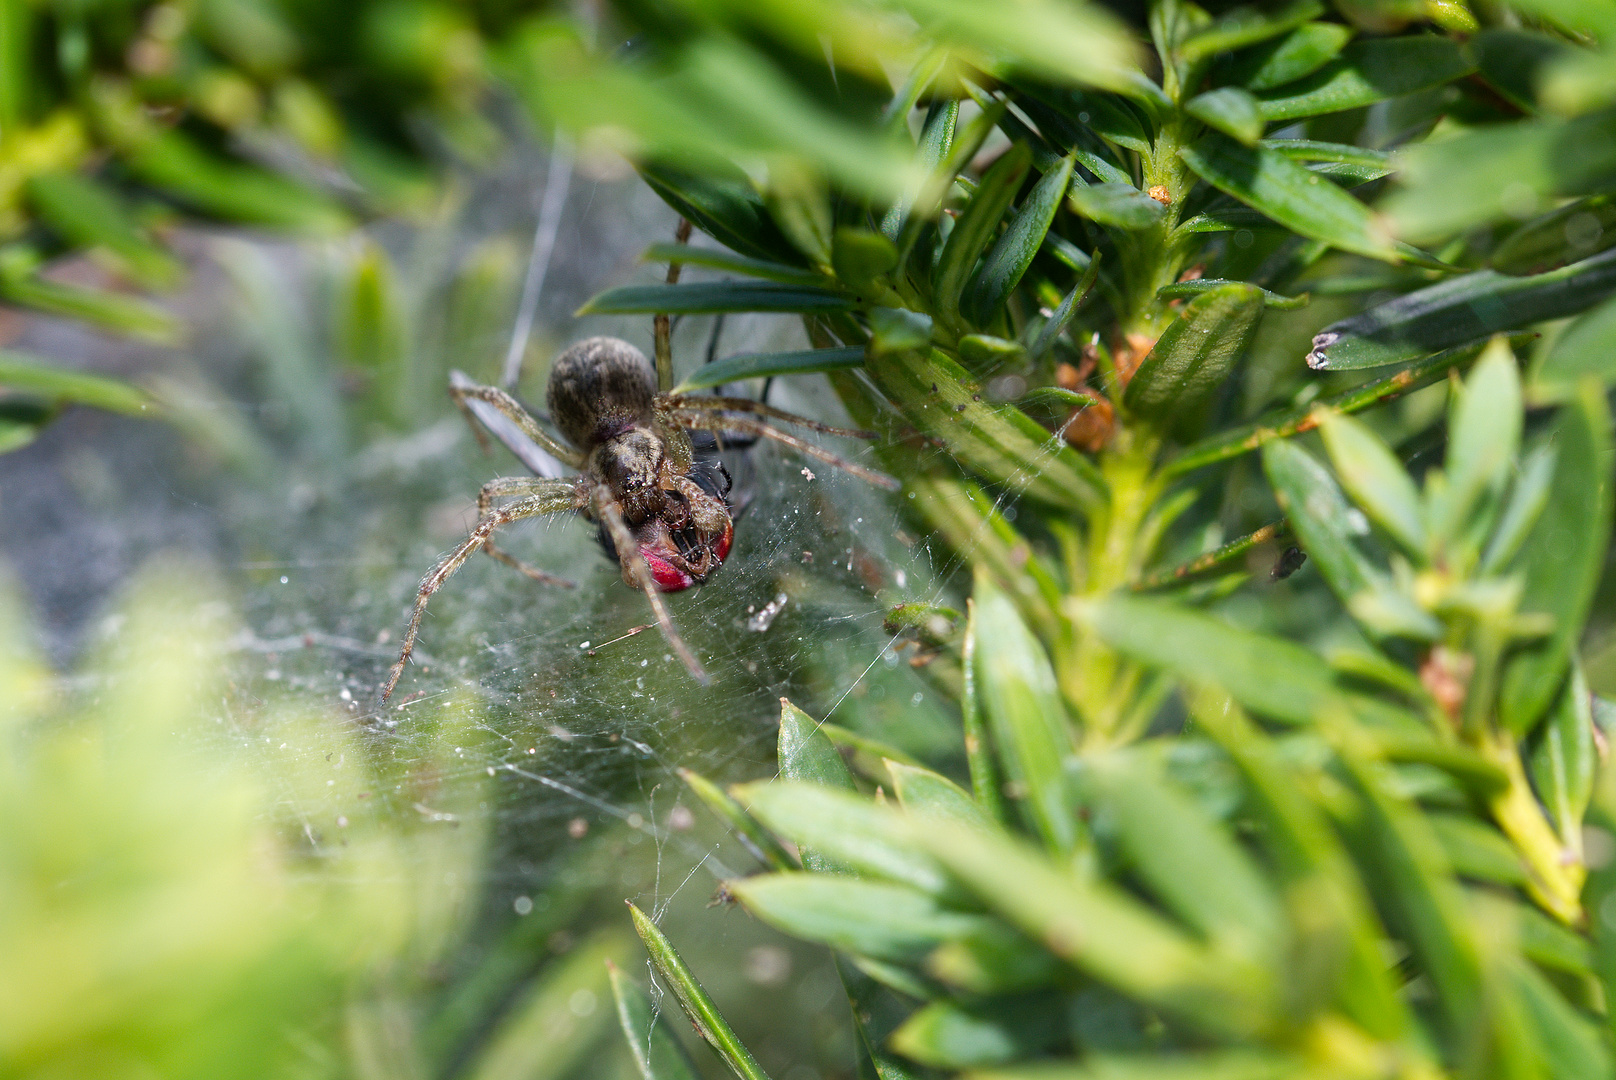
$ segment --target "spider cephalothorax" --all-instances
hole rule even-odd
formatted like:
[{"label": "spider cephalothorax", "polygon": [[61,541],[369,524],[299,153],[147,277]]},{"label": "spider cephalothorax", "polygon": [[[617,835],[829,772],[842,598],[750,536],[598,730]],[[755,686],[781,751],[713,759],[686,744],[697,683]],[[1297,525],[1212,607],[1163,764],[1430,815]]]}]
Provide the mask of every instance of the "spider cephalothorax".
[{"label": "spider cephalothorax", "polygon": [[660,593],[680,591],[705,580],[728,556],[734,535],[729,476],[717,462],[697,460],[687,430],[769,438],[884,487],[896,487],[893,481],[766,424],[764,417],[832,434],[869,438],[870,433],[843,431],[743,398],[687,396],[658,391],[656,371],[641,351],[618,339],[598,337],[576,343],[555,360],[546,391],[551,418],[566,443],[549,436],[517,401],[499,388],[477,385],[455,372],[450,391],[458,405],[491,408],[550,456],[579,471],[571,478],[505,477],[485,483],[479,495],[479,520],[467,540],[438,563],[421,582],[400,655],[383,689],[382,700],[389,698],[413,649],[429,596],[478,549],[542,582],[571,585],[507,555],[491,541],[498,526],[544,513],[574,512],[598,524],[602,545],[621,565],[624,582],[645,592],[664,635],[693,675],[705,683],[705,672],[674,626]]}]

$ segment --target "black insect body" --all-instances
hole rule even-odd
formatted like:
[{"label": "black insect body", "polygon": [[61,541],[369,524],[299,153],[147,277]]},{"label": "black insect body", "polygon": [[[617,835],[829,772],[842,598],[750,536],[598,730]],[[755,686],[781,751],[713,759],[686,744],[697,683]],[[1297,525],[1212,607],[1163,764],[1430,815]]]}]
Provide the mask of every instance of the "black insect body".
[{"label": "black insect body", "polygon": [[1307,555],[1298,547],[1293,545],[1287,547],[1281,554],[1270,573],[1271,580],[1276,581],[1283,580],[1290,577],[1306,563]]},{"label": "black insect body", "polygon": [[[429,597],[478,549],[541,582],[571,585],[521,562],[494,545],[491,534],[500,526],[529,517],[570,511],[598,524],[602,547],[621,564],[624,582],[646,593],[661,631],[693,676],[705,684],[707,675],[675,627],[660,593],[680,591],[705,580],[726,559],[732,546],[735,509],[730,500],[730,478],[721,464],[709,458],[698,459],[688,431],[768,438],[883,487],[897,487],[893,481],[767,424],[768,418],[834,435],[871,438],[871,433],[844,431],[743,398],[691,396],[658,391],[655,369],[640,350],[615,338],[595,337],[576,343],[555,360],[546,390],[550,416],[566,443],[552,438],[514,398],[498,388],[476,384],[455,372],[449,392],[462,409],[484,420],[539,476],[498,478],[484,485],[479,494],[479,520],[467,540],[445,557],[422,580],[400,653],[382,691],[383,702],[391,695],[412,652]],[[549,468],[545,455],[577,471],[568,478]],[[543,451],[518,450],[518,435]]]}]

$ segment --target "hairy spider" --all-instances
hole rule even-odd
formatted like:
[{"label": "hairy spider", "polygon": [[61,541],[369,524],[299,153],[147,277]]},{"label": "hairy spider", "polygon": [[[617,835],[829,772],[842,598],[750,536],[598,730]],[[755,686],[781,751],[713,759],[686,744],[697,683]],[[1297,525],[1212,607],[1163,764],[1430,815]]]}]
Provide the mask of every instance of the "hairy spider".
[{"label": "hairy spider", "polygon": [[882,487],[896,489],[896,482],[770,425],[764,417],[834,435],[873,439],[872,433],[842,430],[747,399],[658,392],[656,372],[644,354],[627,342],[606,336],[577,342],[556,359],[548,380],[547,399],[551,417],[566,444],[552,438],[514,398],[498,388],[476,384],[455,372],[449,393],[463,409],[482,402],[547,453],[578,472],[572,477],[504,477],[488,481],[478,495],[479,520],[466,541],[442,559],[422,580],[398,660],[392,667],[381,696],[383,703],[391,695],[413,650],[429,597],[478,549],[543,583],[571,585],[511,557],[492,543],[494,529],[520,519],[553,513],[574,512],[598,524],[603,545],[620,563],[624,582],[645,592],[662,633],[693,676],[705,685],[708,676],[675,627],[661,593],[679,591],[705,580],[728,556],[734,532],[729,475],[717,461],[698,461],[686,430],[769,438]]}]

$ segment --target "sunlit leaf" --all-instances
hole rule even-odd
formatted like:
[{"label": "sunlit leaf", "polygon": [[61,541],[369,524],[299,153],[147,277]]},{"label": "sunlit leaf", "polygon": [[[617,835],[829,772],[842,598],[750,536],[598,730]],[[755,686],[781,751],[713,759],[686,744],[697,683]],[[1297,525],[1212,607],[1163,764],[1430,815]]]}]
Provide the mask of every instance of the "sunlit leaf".
[{"label": "sunlit leaf", "polygon": [[136,279],[148,285],[160,287],[175,284],[184,271],[175,258],[145,235],[116,197],[106,186],[86,176],[65,172],[36,173],[28,179],[27,189],[30,200],[47,223],[70,242],[87,247],[100,247],[113,254]]},{"label": "sunlit leaf", "polygon": [[1185,111],[1206,124],[1248,146],[1255,145],[1262,135],[1266,125],[1258,100],[1245,90],[1235,87],[1223,87],[1196,96],[1185,104]]},{"label": "sunlit leaf", "polygon": [[[1227,279],[1197,278],[1164,286],[1156,292],[1157,297],[1163,299],[1179,299],[1192,298],[1230,284],[1246,284]],[[1269,309],[1292,310],[1307,306],[1311,298],[1306,292],[1294,297],[1281,295],[1262,288],[1263,305]]]},{"label": "sunlit leaf", "polygon": [[1616,114],[1605,110],[1572,119],[1539,118],[1530,123],[1486,124],[1456,132],[1452,138],[1414,144],[1400,154],[1400,187],[1382,204],[1392,231],[1416,244],[1441,239],[1476,223],[1513,220],[1551,210],[1559,195],[1581,195],[1600,190],[1616,165]]},{"label": "sunlit leaf", "polygon": [[917,816],[942,818],[963,824],[986,826],[989,822],[981,807],[972,799],[971,795],[946,777],[927,768],[888,760],[887,768],[892,780],[895,794],[906,811]]},{"label": "sunlit leaf", "polygon": [[1479,568],[1482,573],[1497,573],[1505,569],[1518,552],[1547,504],[1553,479],[1555,454],[1552,445],[1545,442],[1534,447],[1522,462],[1509,499],[1483,554]]},{"label": "sunlit leaf", "polygon": [[1263,445],[1263,467],[1282,509],[1310,557],[1316,561],[1335,593],[1344,600],[1382,585],[1384,577],[1357,546],[1357,538],[1369,535],[1369,522],[1362,513],[1348,503],[1336,481],[1316,458],[1292,442],[1277,440]]},{"label": "sunlit leaf", "polygon": [[1127,409],[1143,417],[1160,420],[1195,412],[1221,386],[1234,365],[1249,347],[1265,304],[1263,290],[1243,283],[1228,283],[1194,297],[1163,333],[1129,381],[1122,401]]},{"label": "sunlit leaf", "polygon": [[1194,172],[1222,191],[1303,236],[1352,252],[1394,262],[1399,256],[1389,239],[1380,234],[1364,205],[1320,175],[1271,149],[1246,147],[1220,135],[1210,135],[1179,152]]},{"label": "sunlit leaf", "polygon": [[1336,23],[1308,22],[1275,40],[1241,51],[1219,72],[1226,80],[1255,92],[1272,90],[1311,74],[1335,58],[1352,36],[1352,29]]},{"label": "sunlit leaf", "polygon": [[858,795],[819,784],[774,782],[745,785],[734,792],[751,813],[778,835],[860,875],[907,885],[929,894],[944,894],[948,883],[933,860],[910,846],[908,828],[898,815]]},{"label": "sunlit leaf", "polygon": [[879,960],[906,965],[918,965],[940,945],[992,920],[985,916],[944,908],[934,897],[906,886],[862,880],[839,874],[805,873],[777,873],[758,875],[728,883],[730,891],[758,918],[792,935]]},{"label": "sunlit leaf", "polygon": [[693,770],[681,769],[679,775],[701,801],[731,828],[760,861],[777,870],[798,869],[798,863],[780,844],[775,838],[754,819],[740,803],[714,783]]},{"label": "sunlit leaf", "polygon": [[1224,749],[1248,783],[1253,811],[1266,827],[1258,833],[1258,842],[1274,863],[1299,936],[1295,948],[1300,961],[1294,970],[1293,1001],[1334,1001],[1364,1029],[1383,1039],[1402,1039],[1412,1028],[1412,1016],[1383,960],[1381,928],[1367,892],[1343,844],[1320,809],[1296,782],[1296,763],[1221,692],[1202,687],[1188,698],[1195,718]]},{"label": "sunlit leaf", "polygon": [[172,344],[178,341],[182,330],[180,321],[165,310],[144,301],[119,293],[65,284],[33,275],[17,276],[0,276],[0,298],[16,305],[55,315],[87,321],[109,331],[160,344]]},{"label": "sunlit leaf", "polygon": [[1524,886],[1529,879],[1527,869],[1511,843],[1492,825],[1463,814],[1430,814],[1428,821],[1455,874],[1475,880],[1510,886]]},{"label": "sunlit leaf", "polygon": [[1496,338],[1485,350],[1456,397],[1449,418],[1449,442],[1445,463],[1446,486],[1431,499],[1432,531],[1444,538],[1458,535],[1474,503],[1484,492],[1501,487],[1519,448],[1523,423],[1520,381],[1515,359],[1506,342]]},{"label": "sunlit leaf", "polygon": [[1095,185],[1074,185],[1067,195],[1074,212],[1103,224],[1126,230],[1146,229],[1157,223],[1165,212],[1165,207],[1129,183],[1104,183]]},{"label": "sunlit leaf", "polygon": [[1407,472],[1385,444],[1365,424],[1335,413],[1322,413],[1320,420],[1320,429],[1333,466],[1343,486],[1369,515],[1411,553],[1423,554],[1426,543],[1426,530],[1419,494]]},{"label": "sunlit leaf", "polygon": [[320,235],[337,233],[352,224],[349,215],[334,202],[299,183],[261,169],[215,157],[177,130],[169,129],[143,142],[126,156],[129,166],[140,178],[206,214],[228,220]]},{"label": "sunlit leaf", "polygon": [[1299,82],[1293,82],[1260,92],[1262,115],[1268,121],[1301,118],[1357,108],[1450,82],[1473,72],[1474,66],[1457,44],[1446,38],[1429,34],[1360,40],[1343,48],[1338,56]]},{"label": "sunlit leaf", "polygon": [[1244,6],[1234,8],[1204,27],[1186,36],[1175,48],[1175,55],[1181,62],[1192,63],[1222,53],[1244,48],[1289,33],[1298,26],[1323,14],[1325,6],[1318,0],[1294,0],[1289,5],[1271,12],[1263,12]]},{"label": "sunlit leaf", "polygon": [[1314,653],[1290,641],[1241,630],[1211,616],[1168,602],[1137,597],[1114,595],[1084,606],[1079,613],[1081,620],[1113,648],[1136,661],[1168,669],[1193,682],[1221,687],[1252,710],[1270,718],[1301,724],[1313,722],[1321,712],[1343,701],[1328,665]]},{"label": "sunlit leaf", "polygon": [[1362,170],[1362,178],[1366,180],[1388,175],[1396,170],[1396,164],[1391,154],[1352,145],[1300,139],[1275,139],[1262,140],[1261,145],[1296,161],[1333,163],[1355,166]]}]

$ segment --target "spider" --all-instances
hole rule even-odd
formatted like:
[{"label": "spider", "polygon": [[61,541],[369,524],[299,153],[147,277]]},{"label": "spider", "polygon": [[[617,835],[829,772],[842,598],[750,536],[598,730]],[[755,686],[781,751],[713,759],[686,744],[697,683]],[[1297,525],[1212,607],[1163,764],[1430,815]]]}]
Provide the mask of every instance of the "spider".
[{"label": "spider", "polygon": [[[833,435],[871,439],[873,433],[840,429],[745,398],[682,395],[658,390],[657,373],[641,350],[619,339],[595,336],[572,345],[555,360],[546,389],[550,414],[565,443],[552,438],[512,396],[497,387],[475,384],[456,371],[451,378],[450,394],[461,408],[492,420],[495,433],[508,443],[500,417],[555,459],[578,471],[574,476],[501,477],[482,485],[478,500],[479,519],[467,540],[433,566],[420,585],[398,660],[392,666],[380,699],[385,703],[394,690],[414,648],[428,599],[479,549],[544,584],[572,585],[517,560],[492,543],[496,528],[525,518],[555,513],[575,513],[598,524],[602,545],[621,565],[623,582],[645,593],[663,635],[694,678],[705,686],[708,676],[676,628],[660,593],[680,591],[707,579],[730,553],[734,525],[728,474],[716,460],[698,460],[687,430],[769,438],[884,488],[897,489],[895,481],[776,428],[766,418]],[[532,454],[518,454],[538,472],[545,470]]]}]

